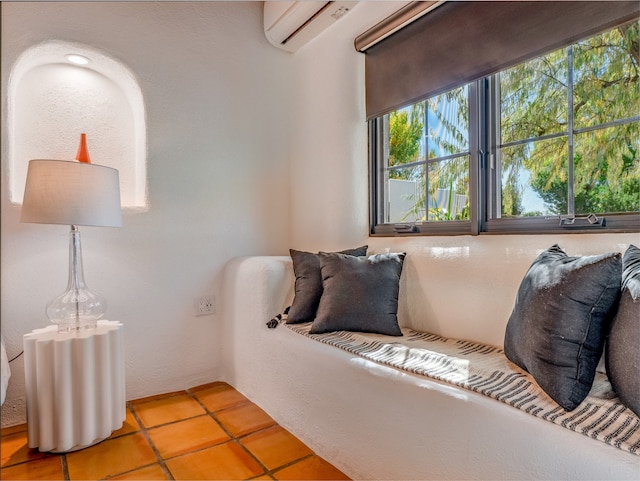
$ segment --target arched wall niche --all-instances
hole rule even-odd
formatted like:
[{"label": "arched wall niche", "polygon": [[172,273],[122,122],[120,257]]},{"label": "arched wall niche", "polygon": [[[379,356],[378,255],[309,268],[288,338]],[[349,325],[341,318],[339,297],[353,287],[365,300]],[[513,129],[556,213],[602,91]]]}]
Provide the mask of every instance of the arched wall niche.
[{"label": "arched wall niche", "polygon": [[[8,88],[8,182],[10,202],[22,204],[28,163],[30,159],[44,158],[67,160],[74,160],[81,133],[86,133],[91,162],[119,169],[122,207],[130,209],[147,210],[146,153],[146,121],[143,95],[134,75],[121,63],[92,47],[63,41],[50,41],[30,47],[17,60],[10,73]],[[90,60],[88,64],[80,66],[70,63],[66,57],[70,54],[80,55]]]}]

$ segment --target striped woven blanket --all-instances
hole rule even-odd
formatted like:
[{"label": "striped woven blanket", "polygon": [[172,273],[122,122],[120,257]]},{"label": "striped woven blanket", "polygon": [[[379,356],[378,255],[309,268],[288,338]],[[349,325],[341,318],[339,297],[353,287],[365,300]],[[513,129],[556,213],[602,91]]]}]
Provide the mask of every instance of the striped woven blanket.
[{"label": "striped woven blanket", "polygon": [[593,387],[588,396],[575,410],[568,412],[559,406],[540,389],[532,377],[507,359],[502,349],[477,343],[444,338],[440,336],[402,328],[404,337],[400,338],[381,335],[341,331],[323,334],[309,334],[311,323],[285,324],[289,329],[310,338],[382,364],[449,383],[490,397],[524,411],[532,415],[631,453],[640,457],[640,419],[618,399],[605,374],[598,372]]}]

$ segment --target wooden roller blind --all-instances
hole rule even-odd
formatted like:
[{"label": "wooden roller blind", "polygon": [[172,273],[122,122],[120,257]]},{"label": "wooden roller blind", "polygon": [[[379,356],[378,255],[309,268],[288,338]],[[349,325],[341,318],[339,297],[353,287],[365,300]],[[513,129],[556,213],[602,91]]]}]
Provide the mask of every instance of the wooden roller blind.
[{"label": "wooden roller blind", "polygon": [[366,100],[367,117],[371,119],[431,95],[439,93],[564,46],[636,18],[640,15],[640,1],[482,1],[460,2],[447,2],[388,37],[365,50]]}]

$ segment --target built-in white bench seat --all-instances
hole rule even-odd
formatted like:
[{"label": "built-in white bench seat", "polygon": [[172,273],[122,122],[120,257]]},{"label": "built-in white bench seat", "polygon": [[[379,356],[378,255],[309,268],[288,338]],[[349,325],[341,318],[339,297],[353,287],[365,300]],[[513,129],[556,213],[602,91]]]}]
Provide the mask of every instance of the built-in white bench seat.
[{"label": "built-in white bench seat", "polygon": [[[636,479],[640,478],[639,433],[628,424],[639,421],[636,416],[598,388],[591,392],[587,402],[570,413],[551,405],[552,401],[536,390],[528,375],[509,363],[499,348],[489,346],[481,350],[476,343],[461,343],[403,328],[403,337],[348,333],[309,335],[307,323],[269,329],[265,324],[291,302],[294,278],[290,257],[249,257],[233,259],[225,268],[224,306],[225,363],[230,377],[226,380],[316,451],[354,479]],[[493,370],[513,380],[510,388],[491,390],[487,379],[485,394],[479,393],[482,382],[476,376],[492,376]],[[449,365],[431,377],[418,372],[430,366]],[[534,396],[516,394],[512,386],[522,387],[529,382]],[[477,358],[491,358],[482,369],[477,367]],[[408,369],[389,366],[391,361],[404,363]],[[446,372],[453,376],[445,381],[437,378]],[[604,416],[616,424],[597,422]],[[523,402],[525,410],[509,406]],[[617,437],[616,432],[628,433]]]},{"label": "built-in white bench seat", "polygon": [[[399,338],[376,334],[341,331],[322,334],[309,334],[311,323],[287,324],[281,321],[289,329],[315,340],[341,349],[378,363],[441,381],[485,395],[545,420],[636,455],[640,455],[640,419],[622,403],[614,391],[605,373],[597,372],[593,386],[587,398],[574,410],[566,411],[550,398],[537,384],[529,374],[508,361],[503,350],[489,345],[469,341],[449,339],[436,335],[402,328],[403,336]],[[286,319],[286,315],[278,318]]]}]

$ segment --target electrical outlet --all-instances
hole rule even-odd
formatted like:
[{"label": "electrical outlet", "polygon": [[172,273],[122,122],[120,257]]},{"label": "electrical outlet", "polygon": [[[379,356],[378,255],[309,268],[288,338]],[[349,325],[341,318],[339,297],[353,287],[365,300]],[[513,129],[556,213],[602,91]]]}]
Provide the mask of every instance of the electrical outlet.
[{"label": "electrical outlet", "polygon": [[215,314],[215,297],[212,295],[206,295],[204,296],[196,297],[194,300],[194,315],[199,316],[210,315]]}]

